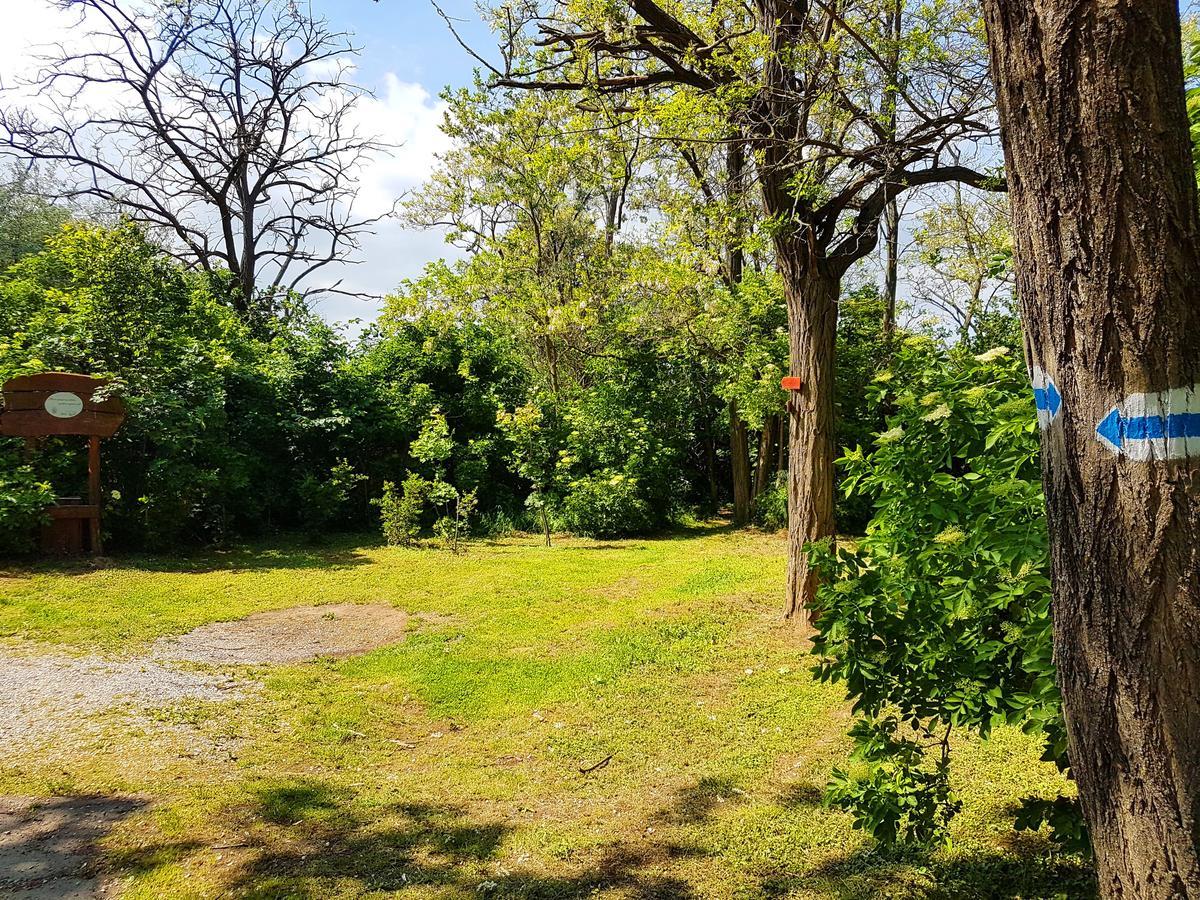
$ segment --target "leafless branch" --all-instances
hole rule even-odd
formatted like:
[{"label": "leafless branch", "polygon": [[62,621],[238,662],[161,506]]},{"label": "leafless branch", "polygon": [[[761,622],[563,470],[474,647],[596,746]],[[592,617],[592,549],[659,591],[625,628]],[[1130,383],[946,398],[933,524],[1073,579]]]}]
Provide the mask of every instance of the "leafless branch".
[{"label": "leafless branch", "polygon": [[0,108],[0,153],[53,164],[63,180],[63,196],[96,199],[115,206],[135,221],[173,237],[173,252],[207,270],[228,269],[239,288],[234,302],[245,311],[260,292],[320,290],[303,284],[323,267],[351,259],[363,234],[382,218],[355,215],[356,171],[385,144],[358,131],[354,111],[365,92],[348,80],[357,50],[349,37],[288,0],[176,0],[146,4],[130,0],[54,0],[61,8],[77,10],[90,46],[85,52],[59,44],[44,58],[42,71],[8,91],[27,100]]}]

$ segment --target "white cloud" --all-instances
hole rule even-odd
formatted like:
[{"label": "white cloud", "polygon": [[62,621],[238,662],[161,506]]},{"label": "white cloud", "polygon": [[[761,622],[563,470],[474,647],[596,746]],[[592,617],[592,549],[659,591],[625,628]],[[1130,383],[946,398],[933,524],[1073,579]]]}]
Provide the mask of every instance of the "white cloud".
[{"label": "white cloud", "polygon": [[[428,179],[436,163],[436,156],[450,149],[451,140],[441,129],[446,103],[435,99],[422,84],[401,81],[394,73],[388,73],[375,96],[361,98],[356,109],[356,123],[363,133],[375,136],[390,147],[365,164],[361,172],[356,211],[368,217],[389,211],[397,199],[405,196]],[[374,234],[363,237],[361,263],[326,269],[325,276],[342,279],[341,289],[379,295],[393,291],[403,279],[418,276],[428,261],[442,257],[458,257],[461,253],[445,243],[441,230],[415,230],[389,219],[373,227]],[[380,303],[346,297],[328,297],[318,305],[323,316],[334,321],[354,318],[371,319],[378,313]]]},{"label": "white cloud", "polygon": [[390,72],[377,96],[362,98],[357,108],[358,125],[364,133],[374,134],[393,147],[382,153],[364,169],[359,197],[363,213],[376,214],[389,208],[395,200],[427,179],[435,163],[436,155],[447,151],[452,143],[441,129],[446,103],[434,99],[426,88],[420,84],[402,81]]},{"label": "white cloud", "polygon": [[4,27],[0,29],[0,82],[6,87],[11,86],[18,77],[33,75],[39,66],[37,57],[46,45],[66,39],[78,18],[77,14],[65,12],[49,5],[47,0],[5,0]]}]

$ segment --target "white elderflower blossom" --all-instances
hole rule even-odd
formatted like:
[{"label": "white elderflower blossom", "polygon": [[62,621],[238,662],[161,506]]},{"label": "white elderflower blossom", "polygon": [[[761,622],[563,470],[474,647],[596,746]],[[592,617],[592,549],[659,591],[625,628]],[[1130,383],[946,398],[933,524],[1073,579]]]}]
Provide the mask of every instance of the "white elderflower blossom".
[{"label": "white elderflower blossom", "polygon": [[1002,346],[998,346],[978,355],[974,357],[977,362],[984,363],[989,363],[1001,358],[1008,356],[1011,352],[1009,348]]}]

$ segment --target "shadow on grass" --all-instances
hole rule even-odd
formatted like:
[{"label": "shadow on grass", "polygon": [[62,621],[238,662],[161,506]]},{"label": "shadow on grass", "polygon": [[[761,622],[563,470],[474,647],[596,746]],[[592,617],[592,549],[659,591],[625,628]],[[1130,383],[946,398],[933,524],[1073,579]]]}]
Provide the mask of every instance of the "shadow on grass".
[{"label": "shadow on grass", "polygon": [[[631,829],[631,835],[598,848],[565,852],[558,860],[548,856],[526,867],[522,858],[511,859],[521,841],[512,822],[473,814],[464,804],[422,802],[362,803],[353,788],[333,786],[317,778],[291,778],[259,786],[250,804],[228,809],[227,825],[245,832],[245,841],[222,873],[221,895],[271,900],[383,893],[426,895],[551,900],[592,897],[612,891],[631,900],[701,900],[705,889],[692,884],[678,863],[706,852],[665,829]],[[1076,858],[1057,856],[1044,838],[1016,835],[1007,851],[918,853],[861,849],[795,869],[772,870],[769,861],[738,877],[756,898],[782,898],[795,895],[843,900],[889,896],[936,898],[1094,898],[1096,888],[1089,866]],[[736,786],[726,779],[703,778],[678,790],[664,807],[650,812],[646,821],[695,828],[715,820]],[[176,841],[139,846],[135,852],[108,854],[108,868],[118,875],[152,874],[155,867],[177,863],[188,847]],[[815,800],[806,786],[791,801],[805,807]]]},{"label": "shadow on grass", "polygon": [[88,557],[25,558],[0,560],[0,577],[18,577],[36,575],[80,576],[109,568],[164,573],[202,574],[217,572],[233,573],[258,571],[316,569],[333,570],[354,567],[371,563],[363,551],[381,545],[378,540],[366,535],[339,535],[322,544],[313,544],[295,536],[286,536],[270,543],[252,543],[225,548],[191,549],[171,554],[134,553],[130,554],[116,553],[98,560]]},{"label": "shadow on grass", "polygon": [[355,809],[353,792],[335,789],[311,778],[264,787],[257,792],[258,806],[253,815],[290,826],[287,841],[269,839],[236,873],[234,883],[225,885],[226,893],[249,898],[322,898],[334,891],[391,892],[434,887],[458,896],[483,896],[537,900],[590,897],[597,889],[620,888],[633,900],[696,900],[694,892],[683,880],[647,870],[692,852],[686,847],[610,847],[582,871],[564,876],[499,868],[501,846],[513,827],[504,821],[474,821],[460,804],[398,803],[373,808],[369,819]]},{"label": "shadow on grass", "polygon": [[1059,855],[1048,841],[1031,836],[1020,839],[1010,853],[996,851],[927,853],[919,851],[887,851],[877,848],[862,849],[827,861],[802,873],[780,873],[760,877],[760,896],[767,898],[787,898],[797,892],[807,896],[855,900],[887,896],[919,896],[936,900],[1030,900],[1035,898],[1084,900],[1098,896],[1093,870],[1081,858]]},{"label": "shadow on grass", "polygon": [[695,784],[677,790],[673,802],[663,809],[657,817],[660,821],[683,825],[692,825],[701,824],[711,819],[721,806],[737,796],[737,788],[733,780],[726,778],[701,777]]},{"label": "shadow on grass", "polygon": [[[101,857],[99,842],[120,822],[146,806],[142,799],[99,795],[76,795],[41,799],[0,798],[0,896],[81,897],[99,896]],[[113,862],[125,872],[135,873],[175,859],[195,849],[193,844],[164,843],[153,850],[156,860],[148,860],[140,850],[127,853],[114,860],[104,858],[105,865]]]},{"label": "shadow on grass", "polygon": [[781,792],[778,802],[783,806],[795,808],[800,807],[818,808],[824,806],[825,796],[821,787],[811,783],[804,782],[790,785]]},{"label": "shadow on grass", "polygon": [[[761,876],[761,897],[780,898],[800,892],[804,895],[843,899],[902,895],[944,899],[948,898],[1006,900],[1045,898],[1084,900],[1098,896],[1092,867],[1082,858],[1063,854],[1044,836],[1013,831],[1007,838],[1005,851],[973,851],[926,852],[916,849],[890,850],[873,845],[833,858],[801,873],[780,873]],[[801,782],[784,789],[777,802],[791,809],[816,808],[824,805],[824,791],[812,783]]]}]

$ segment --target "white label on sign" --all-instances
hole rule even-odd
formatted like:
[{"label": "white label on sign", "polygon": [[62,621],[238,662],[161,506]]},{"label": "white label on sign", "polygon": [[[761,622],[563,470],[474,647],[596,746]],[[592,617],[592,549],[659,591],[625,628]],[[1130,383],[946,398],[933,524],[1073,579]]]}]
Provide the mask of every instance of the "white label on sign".
[{"label": "white label on sign", "polygon": [[57,392],[48,396],[44,403],[45,410],[52,416],[63,419],[76,417],[83,411],[84,405],[83,400],[76,394],[69,392]]}]

